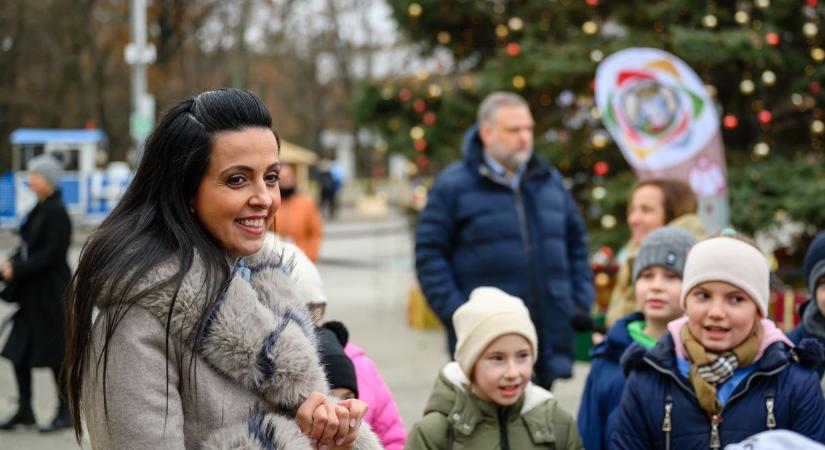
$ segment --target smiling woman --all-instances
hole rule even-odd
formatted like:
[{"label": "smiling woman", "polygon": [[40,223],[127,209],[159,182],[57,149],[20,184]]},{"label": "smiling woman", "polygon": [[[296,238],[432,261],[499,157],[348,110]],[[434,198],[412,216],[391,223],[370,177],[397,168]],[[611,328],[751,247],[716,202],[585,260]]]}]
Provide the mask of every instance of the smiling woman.
[{"label": "smiling woman", "polygon": [[[83,416],[93,448],[141,449],[294,448],[381,448],[374,435],[360,423],[367,406],[355,399],[336,403],[326,395],[329,390],[316,352],[312,321],[302,299],[297,298],[282,251],[266,233],[280,203],[278,185],[279,141],[266,106],[252,93],[232,88],[206,92],[175,105],[164,115],[146,142],[143,158],[122,200],[86,243],[68,293],[67,318],[68,341],[65,361],[69,401],[79,440]],[[101,309],[93,322],[93,308]]]}]

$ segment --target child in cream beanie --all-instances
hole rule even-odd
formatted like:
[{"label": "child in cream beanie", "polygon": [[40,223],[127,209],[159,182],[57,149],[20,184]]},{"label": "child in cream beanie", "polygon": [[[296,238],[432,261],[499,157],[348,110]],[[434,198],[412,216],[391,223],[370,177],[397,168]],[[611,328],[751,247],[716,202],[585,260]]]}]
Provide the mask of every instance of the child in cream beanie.
[{"label": "child in cream beanie", "polygon": [[534,364],[538,354],[537,334],[528,310],[521,299],[510,295],[497,288],[491,287],[480,287],[473,290],[470,295],[469,300],[456,310],[453,316],[453,322],[457,337],[457,343],[454,355],[456,361],[464,373],[469,377],[477,360],[492,341],[501,336],[508,334],[517,334],[525,337],[530,344]]}]

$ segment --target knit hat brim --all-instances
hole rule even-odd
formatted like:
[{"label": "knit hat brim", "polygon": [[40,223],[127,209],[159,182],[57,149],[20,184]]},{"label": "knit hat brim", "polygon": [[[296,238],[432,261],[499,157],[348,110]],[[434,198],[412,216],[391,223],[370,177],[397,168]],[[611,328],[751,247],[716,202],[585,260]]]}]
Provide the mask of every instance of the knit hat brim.
[{"label": "knit hat brim", "polygon": [[689,293],[697,286],[705,282],[718,281],[728,283],[744,291],[755,303],[763,318],[769,317],[767,312],[770,292],[769,287],[769,281],[770,269],[766,258],[758,249],[747,243],[738,239],[726,237],[714,237],[700,242],[691,249],[688,255],[684,273],[680,302],[681,307],[686,311],[686,300]]},{"label": "knit hat brim", "polygon": [[478,322],[475,327],[466,334],[457,345],[454,355],[456,361],[467,376],[471,377],[473,368],[478,360],[490,344],[500,337],[511,334],[519,335],[525,338],[531,346],[533,362],[537,360],[537,336],[533,324],[528,318],[526,322],[524,316],[516,313],[500,313],[493,316],[492,315]]}]

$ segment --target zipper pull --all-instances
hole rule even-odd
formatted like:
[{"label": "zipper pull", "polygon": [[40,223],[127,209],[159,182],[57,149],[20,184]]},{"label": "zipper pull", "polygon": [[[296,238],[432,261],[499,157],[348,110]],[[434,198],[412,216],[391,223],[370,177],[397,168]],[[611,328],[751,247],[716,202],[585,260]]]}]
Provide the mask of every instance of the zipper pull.
[{"label": "zipper pull", "polygon": [[710,448],[713,449],[717,449],[721,448],[721,444],[719,432],[719,426],[722,422],[722,416],[718,414],[714,414],[711,419],[711,425]]},{"label": "zipper pull", "polygon": [[767,413],[767,426],[768,430],[776,428],[776,422],[774,414],[774,398],[771,396],[767,396],[765,401]]},{"label": "zipper pull", "polygon": [[662,427],[662,431],[668,433],[672,431],[672,422],[671,418],[672,406],[672,402],[669,395],[666,399],[665,408],[665,414]]}]

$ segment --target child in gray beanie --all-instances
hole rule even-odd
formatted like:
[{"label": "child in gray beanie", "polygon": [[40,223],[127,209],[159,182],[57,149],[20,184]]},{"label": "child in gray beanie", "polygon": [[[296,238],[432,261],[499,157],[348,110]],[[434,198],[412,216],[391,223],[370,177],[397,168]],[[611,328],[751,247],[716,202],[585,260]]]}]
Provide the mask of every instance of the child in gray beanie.
[{"label": "child in gray beanie", "polygon": [[666,332],[668,322],[681,316],[683,312],[679,304],[683,273],[689,249],[697,242],[695,237],[684,229],[673,227],[661,227],[652,232],[641,242],[632,270],[632,281],[638,310],[619,320],[609,330],[604,341],[591,352],[592,362],[581,403],[577,422],[587,450],[607,449],[610,436],[614,429],[620,400],[625,381],[620,365],[620,357],[630,345],[639,345],[645,348],[652,348],[659,337]]}]

